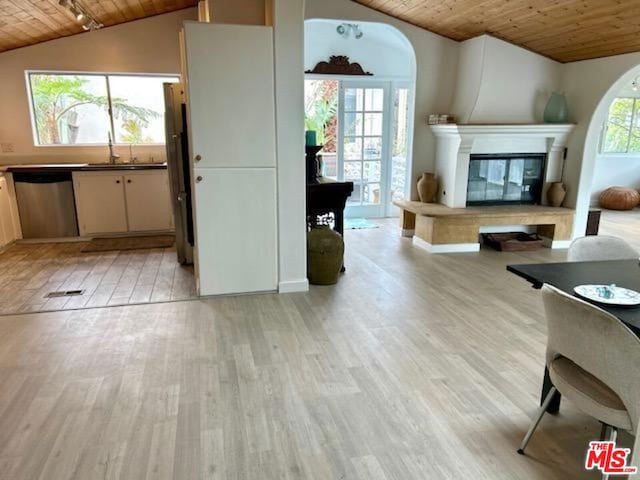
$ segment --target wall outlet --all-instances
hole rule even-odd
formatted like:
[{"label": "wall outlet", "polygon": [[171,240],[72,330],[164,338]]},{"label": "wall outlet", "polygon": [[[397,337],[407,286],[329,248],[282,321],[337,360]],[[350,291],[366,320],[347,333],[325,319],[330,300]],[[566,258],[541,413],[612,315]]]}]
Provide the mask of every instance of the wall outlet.
[{"label": "wall outlet", "polygon": [[0,151],[3,153],[14,153],[14,144],[9,142],[3,142],[1,143],[0,144]]}]

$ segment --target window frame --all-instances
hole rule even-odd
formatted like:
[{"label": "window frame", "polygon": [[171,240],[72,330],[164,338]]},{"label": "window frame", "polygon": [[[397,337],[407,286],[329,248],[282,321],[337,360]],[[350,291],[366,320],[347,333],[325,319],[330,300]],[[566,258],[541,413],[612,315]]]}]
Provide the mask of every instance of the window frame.
[{"label": "window frame", "polygon": [[[108,142],[102,143],[58,144],[41,144],[37,125],[31,79],[31,75],[71,75],[104,77],[108,102],[107,114],[109,118],[109,123],[113,145],[131,145],[128,143],[120,143],[116,141],[114,117],[112,111],[111,89],[109,81],[109,77],[133,77],[156,78],[175,78],[178,84],[181,80],[181,75],[174,73],[154,73],[110,72],[101,72],[42,70],[25,70],[25,77],[29,107],[31,127],[34,147],[38,148],[91,147],[103,147],[108,145]],[[166,138],[164,143],[145,143],[135,144],[139,146],[157,147],[166,145]]]},{"label": "window frame", "polygon": [[[623,95],[615,98],[609,106],[606,119],[603,125],[601,132],[599,154],[614,157],[621,157],[640,156],[640,150],[636,151],[629,151],[634,123],[639,116],[636,112],[640,107],[640,97],[636,97],[627,95]],[[609,151],[605,150],[607,134],[609,129],[610,117],[610,109],[614,102],[621,99],[633,101],[631,115],[629,132],[627,138],[625,151]]]}]

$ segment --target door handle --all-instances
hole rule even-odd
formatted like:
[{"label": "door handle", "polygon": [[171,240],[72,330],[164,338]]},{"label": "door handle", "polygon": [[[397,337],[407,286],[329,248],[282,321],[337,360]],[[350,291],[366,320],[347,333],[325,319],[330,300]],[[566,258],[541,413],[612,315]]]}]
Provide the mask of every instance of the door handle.
[{"label": "door handle", "polygon": [[197,176],[196,179],[196,183],[201,183],[199,182],[203,181],[203,177],[201,176]]},{"label": "door handle", "polygon": [[194,159],[197,163],[198,162],[202,160],[202,156],[200,154],[196,154],[198,155],[195,155]]}]

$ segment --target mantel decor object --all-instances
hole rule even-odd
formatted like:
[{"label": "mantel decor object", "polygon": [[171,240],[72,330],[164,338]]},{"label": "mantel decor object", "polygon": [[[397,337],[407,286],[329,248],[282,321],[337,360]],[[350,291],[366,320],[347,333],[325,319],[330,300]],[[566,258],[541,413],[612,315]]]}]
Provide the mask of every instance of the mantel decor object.
[{"label": "mantel decor object", "polygon": [[566,99],[563,93],[554,92],[549,99],[545,108],[543,118],[545,123],[560,124],[568,123],[569,119],[569,111]]},{"label": "mantel decor object", "polygon": [[324,61],[319,62],[312,70],[305,71],[306,74],[339,75],[368,76],[373,76],[373,74],[365,71],[359,63],[351,63],[348,56],[339,55],[335,56],[331,56],[328,62]]},{"label": "mantel decor object", "polygon": [[552,183],[547,191],[547,200],[549,205],[553,207],[560,207],[562,204],[566,196],[566,190],[565,186],[561,181]]},{"label": "mantel decor object", "polygon": [[426,203],[434,203],[436,199],[436,195],[438,191],[438,181],[433,173],[425,172],[419,179],[417,183],[417,191],[421,202]]}]

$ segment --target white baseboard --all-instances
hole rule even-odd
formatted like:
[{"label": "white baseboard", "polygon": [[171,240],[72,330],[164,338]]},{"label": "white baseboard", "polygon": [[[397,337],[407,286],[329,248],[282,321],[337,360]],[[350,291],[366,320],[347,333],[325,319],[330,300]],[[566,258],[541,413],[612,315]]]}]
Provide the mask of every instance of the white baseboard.
[{"label": "white baseboard", "polygon": [[309,283],[307,278],[301,280],[285,281],[279,283],[278,289],[279,293],[284,293],[307,292],[309,289]]},{"label": "white baseboard", "polygon": [[415,233],[415,229],[402,229],[402,231],[401,233],[403,237],[409,237],[407,238],[413,237]]},{"label": "white baseboard", "polygon": [[434,254],[443,253],[455,253],[476,252],[480,251],[480,243],[454,244],[450,244],[434,245],[427,242],[416,236],[413,236],[413,245]]}]

